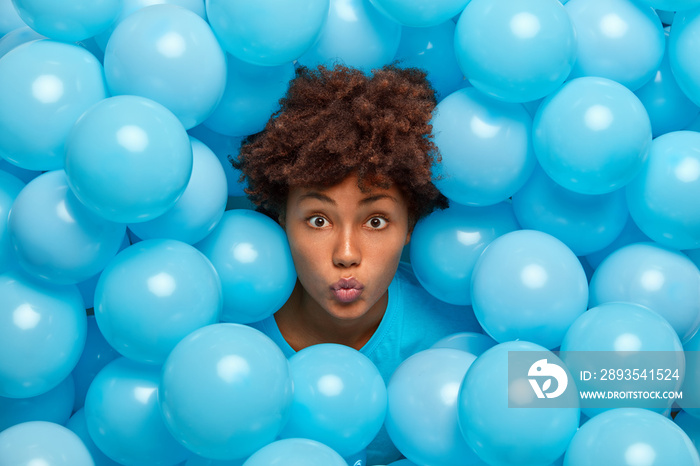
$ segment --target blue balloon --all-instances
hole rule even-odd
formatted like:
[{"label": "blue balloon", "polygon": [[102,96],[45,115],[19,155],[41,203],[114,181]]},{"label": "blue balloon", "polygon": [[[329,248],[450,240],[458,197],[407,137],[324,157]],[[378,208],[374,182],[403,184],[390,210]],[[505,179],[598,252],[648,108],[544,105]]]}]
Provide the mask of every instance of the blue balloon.
[{"label": "blue balloon", "polygon": [[460,385],[476,356],[456,349],[441,348],[424,350],[413,355],[401,363],[392,376],[388,385],[388,405],[386,421],[386,427],[391,440],[406,458],[418,464],[438,464],[446,466],[459,466],[467,464],[482,464],[476,454],[464,439],[458,421],[458,398]]},{"label": "blue balloon", "polygon": [[120,466],[120,464],[112,460],[108,457],[96,446],[89,433],[85,416],[85,411],[81,408],[74,413],[65,426],[80,438],[92,457],[95,466]]},{"label": "blue balloon", "polygon": [[25,43],[46,38],[29,27],[25,26],[16,29],[9,32],[0,38],[0,58],[16,47]]},{"label": "blue balloon", "polygon": [[176,5],[187,9],[195,13],[203,19],[207,20],[204,0],[120,0],[121,6],[119,14],[111,26],[101,33],[94,37],[96,44],[103,52],[112,33],[118,24],[127,17],[136,11],[142,8],[158,4],[165,4]]},{"label": "blue balloon", "polygon": [[264,66],[275,66],[294,61],[315,43],[328,16],[329,0],[306,0],[301,3],[296,1],[260,0],[254,3],[248,2],[233,2],[226,0],[206,0],[206,10],[211,26],[225,50],[239,59],[254,64]]},{"label": "blue balloon", "polygon": [[220,280],[210,261],[194,247],[175,240],[146,240],[131,246],[119,253],[102,273],[95,292],[95,315],[98,326],[108,343],[123,355],[137,361],[152,364],[162,364],[170,352],[180,340],[195,330],[218,321],[223,300]]},{"label": "blue balloon", "polygon": [[[681,342],[672,326],[661,315],[641,305],[627,302],[608,302],[592,308],[579,317],[568,330],[561,345],[561,358],[572,373],[578,374],[582,371],[596,372],[598,377],[587,380],[579,377],[576,382],[579,391],[605,391],[609,390],[630,391],[639,391],[642,381],[629,378],[612,382],[601,373],[601,367],[624,371],[626,370],[660,368],[677,373],[678,378],[672,377],[654,381],[653,390],[678,391],[682,383],[686,365]],[[635,398],[612,399],[581,405],[582,412],[591,418],[607,410],[622,407],[634,407],[647,408],[660,413],[671,407],[674,399],[654,399],[641,397]]]},{"label": "blue balloon", "polygon": [[596,270],[590,283],[590,292],[589,305],[593,307],[603,303],[619,301],[632,302],[648,307],[664,317],[672,326],[683,343],[691,338],[700,327],[700,270],[689,258],[680,252],[652,243],[638,243],[622,247],[606,258]]},{"label": "blue balloon", "polygon": [[52,170],[62,168],[64,164],[65,146],[70,130],[76,121],[87,109],[107,96],[102,66],[93,55],[79,46],[46,40],[39,40],[21,45],[4,55],[0,61],[0,157],[23,168],[33,170]]},{"label": "blue balloon", "polygon": [[596,195],[581,194],[565,188],[555,182],[538,167],[525,185],[512,198],[513,211],[521,228],[536,230],[550,234],[563,242],[578,256],[590,254],[607,246],[619,236],[629,215],[624,190],[617,190],[609,193]]},{"label": "blue balloon", "polygon": [[206,21],[189,10],[171,5],[154,5],[137,11],[126,18],[115,28],[105,49],[104,67],[107,84],[111,95],[138,95],[158,102],[173,112],[188,130],[205,120],[214,110],[221,99],[226,85],[226,62],[225,55]]},{"label": "blue balloon", "polygon": [[146,221],[161,215],[173,206],[185,190],[192,171],[192,148],[185,129],[177,118],[163,106],[146,98],[135,96],[118,96],[103,100],[84,113],[72,130],[67,143],[65,161],[69,186],[78,199],[89,208],[109,220],[122,223],[130,223]]},{"label": "blue balloon", "polygon": [[121,356],[105,339],[98,327],[95,317],[89,315],[87,318],[87,331],[85,347],[75,367],[72,372],[75,388],[75,398],[73,407],[73,411],[77,411],[84,406],[85,398],[90,385],[95,377],[104,366]]},{"label": "blue balloon", "polygon": [[267,466],[275,464],[283,464],[286,466],[347,466],[348,464],[339,454],[329,447],[319,442],[313,440],[300,438],[279,440],[263,447],[246,461],[242,466]]},{"label": "blue balloon", "polygon": [[627,200],[631,216],[641,231],[654,241],[676,249],[691,249],[700,247],[700,204],[687,200],[697,198],[700,194],[700,134],[692,131],[679,131],[662,135],[653,141],[648,159],[645,162],[640,173],[626,188]]},{"label": "blue balloon", "polygon": [[227,78],[225,90],[222,99],[212,113],[202,124],[216,132],[229,136],[246,136],[262,131],[270,118],[279,108],[279,100],[286,94],[290,80],[295,77],[294,66],[291,62],[277,66],[263,66],[253,65],[227,55]]},{"label": "blue balloon", "polygon": [[536,157],[545,172],[557,183],[570,190],[584,194],[605,194],[625,186],[639,173],[648,154],[652,138],[649,117],[642,103],[631,91],[620,84],[605,78],[587,77],[571,80],[550,96],[541,104],[533,121],[533,141]]},{"label": "blue balloon", "polygon": [[83,281],[100,272],[117,253],[125,235],[125,225],[106,220],[85,207],[71,192],[64,170],[57,170],[40,175],[29,183],[16,198],[10,214],[8,224],[10,239],[20,266],[28,273],[36,277],[58,284],[75,284]]},{"label": "blue balloon", "polygon": [[586,261],[594,271],[601,263],[604,259],[614,252],[626,245],[641,242],[649,242],[651,241],[636,225],[629,214],[622,231],[614,241],[604,248],[600,250],[585,256]]},{"label": "blue balloon", "polygon": [[193,159],[192,173],[186,188],[182,195],[172,208],[162,215],[149,221],[130,224],[129,229],[142,239],[167,238],[192,244],[205,238],[215,227],[223,216],[226,206],[228,195],[226,175],[220,161],[212,151],[200,141],[190,137],[192,147]]},{"label": "blue balloon", "polygon": [[465,88],[450,94],[437,105],[432,121],[434,140],[443,159],[434,167],[434,183],[445,196],[462,205],[480,206],[492,205],[506,200],[522,187],[534,169],[536,161],[531,142],[532,119],[522,105],[502,102],[490,98],[473,88]]},{"label": "blue balloon", "polygon": [[537,400],[528,380],[529,368],[514,364],[513,372],[509,375],[509,353],[520,353],[533,352],[560,367],[569,378],[568,372],[557,356],[538,345],[524,341],[517,341],[500,344],[486,351],[472,363],[459,389],[458,404],[459,425],[467,442],[482,460],[490,464],[547,464],[553,462],[563,454],[579,426],[578,396],[569,397],[565,405],[554,407],[536,407]]},{"label": "blue balloon", "polygon": [[485,207],[470,207],[452,203],[448,209],[434,212],[417,223],[411,235],[410,250],[410,261],[416,277],[426,290],[437,298],[450,304],[463,305],[471,304],[470,285],[474,266],[481,253],[496,238],[506,233],[520,229],[509,203],[502,203]]},{"label": "blue balloon", "polygon": [[121,8],[121,0],[72,0],[68,2],[57,2],[49,0],[12,0],[21,18],[26,24],[39,33],[56,40],[68,42],[74,42],[92,37],[108,28],[116,18]]},{"label": "blue balloon", "polygon": [[700,68],[694,58],[693,52],[699,46],[698,33],[700,29],[700,9],[696,8],[691,10],[678,12],[674,18],[673,27],[669,36],[668,52],[671,69],[679,87],[695,105],[700,105],[700,86],[697,81],[700,77]]},{"label": "blue balloon", "polygon": [[73,377],[70,375],[55,387],[47,392],[34,397],[24,398],[14,398],[0,397],[0,432],[16,424],[33,421],[42,421],[51,422],[62,425],[66,423],[71,416],[75,395],[75,386]]},{"label": "blue balloon", "polygon": [[463,11],[456,26],[455,43],[456,56],[464,74],[474,87],[494,98],[509,102],[525,102],[544,97],[560,87],[571,71],[577,58],[577,36],[569,16],[558,0],[529,0],[526,4],[519,0],[471,0]]},{"label": "blue balloon", "polygon": [[80,294],[75,286],[58,286],[37,280],[16,271],[0,275],[0,370],[0,396],[15,398],[26,398],[40,395],[54,388],[69,375],[77,363],[84,348],[86,337],[86,313]]},{"label": "blue balloon", "polygon": [[488,349],[496,345],[497,342],[485,334],[470,332],[461,332],[455,334],[449,335],[439,340],[430,347],[433,348],[444,348],[457,349],[472,354],[477,357],[479,356]]},{"label": "blue balloon", "polygon": [[329,343],[314,345],[303,349],[292,356],[289,361],[294,392],[288,421],[280,433],[280,438],[305,438],[315,440],[331,448],[339,454],[346,457],[365,449],[378,433],[384,422],[387,406],[387,388],[378,369],[368,357],[354,349],[343,345]]},{"label": "blue balloon", "polygon": [[221,320],[226,322],[249,323],[256,322],[273,314],[288,300],[295,286],[297,277],[286,235],[281,226],[262,213],[243,209],[226,211],[222,219],[212,233],[195,246],[209,258],[221,278],[224,300]]},{"label": "blue balloon", "polygon": [[25,27],[26,25],[22,20],[19,15],[11,0],[0,0],[0,36],[8,33],[18,28]]},{"label": "blue balloon", "polygon": [[428,79],[436,91],[436,97],[440,100],[468,83],[464,77],[456,59],[454,48],[454,39],[455,26],[452,21],[446,21],[441,24],[431,27],[402,27],[401,38],[395,57],[400,67],[417,67],[426,71]]},{"label": "blue balloon", "polygon": [[374,7],[391,19],[405,26],[416,28],[426,28],[436,26],[449,20],[456,15],[460,14],[470,0],[435,0],[431,2],[424,2],[420,0],[370,0]]},{"label": "blue balloon", "polygon": [[15,200],[25,185],[21,180],[7,172],[0,170],[0,274],[1,274],[18,267],[16,256],[11,244],[8,223],[9,213]]},{"label": "blue balloon", "polygon": [[87,392],[84,410],[89,435],[100,450],[111,459],[119,463],[137,466],[158,465],[174,465],[187,459],[192,453],[177,442],[166,428],[160,409],[158,388],[161,376],[161,367],[138,363],[125,358],[119,358],[106,365],[96,376]]},{"label": "blue balloon", "polygon": [[471,285],[472,305],[477,319],[488,334],[500,343],[512,340],[526,340],[551,349],[559,346],[569,326],[587,309],[588,297],[588,283],[582,265],[572,251],[559,240],[548,234],[532,230],[519,230],[504,235],[494,240],[480,256],[474,268]]},{"label": "blue balloon", "polygon": [[208,326],[195,331],[183,339],[173,350],[163,366],[161,383],[158,392],[163,417],[171,433],[186,447],[200,456],[221,460],[243,458],[252,454],[275,439],[287,420],[293,390],[288,361],[276,344],[260,331],[240,324],[221,323]]},{"label": "blue balloon", "polygon": [[687,127],[700,112],[700,108],[690,100],[678,85],[671,68],[669,56],[670,56],[668,33],[666,33],[666,52],[654,78],[635,91],[635,93],[646,109],[649,116],[652,128],[652,136],[656,137],[669,132],[681,130]]},{"label": "blue balloon", "polygon": [[614,80],[634,92],[654,77],[664,55],[665,41],[663,27],[658,16],[651,7],[636,4],[629,0],[571,0],[564,6],[576,30],[578,46],[577,59],[569,77],[570,79],[587,76],[594,76]]},{"label": "blue balloon", "polygon": [[238,158],[240,150],[242,138],[226,136],[211,130],[202,124],[188,130],[188,134],[200,141],[213,151],[223,166],[226,177],[229,197],[239,197],[245,195],[244,189],[246,184],[240,182],[241,171],[232,167],[230,159]]},{"label": "blue balloon", "polygon": [[585,423],[573,438],[564,458],[564,466],[590,466],[606,464],[672,464],[676,466],[695,466],[700,464],[700,458],[697,451],[686,434],[669,419],[659,414],[638,408],[621,408],[604,413]]},{"label": "blue balloon", "polygon": [[308,51],[299,57],[298,63],[311,68],[321,64],[329,66],[339,63],[368,72],[390,63],[398,50],[401,34],[401,26],[376,10],[368,0],[330,0],[330,9],[327,20],[321,31],[319,38]]},{"label": "blue balloon", "polygon": [[0,466],[29,465],[74,466],[94,466],[95,464],[89,452],[79,437],[68,429],[58,424],[44,421],[33,421],[19,424],[0,432]]}]

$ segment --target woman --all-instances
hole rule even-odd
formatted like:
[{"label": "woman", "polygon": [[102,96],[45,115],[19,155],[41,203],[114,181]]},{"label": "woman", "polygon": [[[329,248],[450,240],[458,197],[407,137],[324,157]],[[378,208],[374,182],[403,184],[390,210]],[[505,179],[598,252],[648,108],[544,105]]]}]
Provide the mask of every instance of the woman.
[{"label": "woman", "polygon": [[[447,200],[431,182],[431,168],[438,150],[432,141],[430,121],[437,101],[423,71],[387,66],[368,76],[357,70],[338,66],[313,70],[300,66],[279,111],[269,121],[264,131],[246,141],[234,166],[242,171],[251,200],[279,222],[286,231],[298,277],[297,285],[285,305],[271,317],[252,325],[271,337],[288,357],[306,347],[321,343],[337,343],[353,347],[369,357],[377,366],[387,384],[396,367],[410,355],[427,348],[445,335],[479,328],[469,308],[449,305],[432,297],[418,284],[409,265],[399,261],[417,221],[437,208],[447,208]],[[387,461],[397,458],[383,431],[368,449],[368,462]]]}]

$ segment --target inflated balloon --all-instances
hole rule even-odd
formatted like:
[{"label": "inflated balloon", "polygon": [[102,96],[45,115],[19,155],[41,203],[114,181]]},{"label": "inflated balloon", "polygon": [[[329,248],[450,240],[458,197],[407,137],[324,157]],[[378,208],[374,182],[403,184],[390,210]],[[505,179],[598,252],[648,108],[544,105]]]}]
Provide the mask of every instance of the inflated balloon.
[{"label": "inflated balloon", "polygon": [[458,421],[458,408],[457,404],[460,385],[476,356],[456,349],[441,348],[425,350],[415,354],[401,363],[392,376],[388,385],[388,407],[386,421],[386,427],[392,441],[405,457],[418,464],[438,464],[446,466],[455,466],[483,464],[463,437]]},{"label": "inflated balloon", "polygon": [[162,364],[170,352],[180,340],[195,330],[218,321],[223,300],[220,280],[210,261],[199,251],[188,244],[173,240],[156,240],[140,241],[119,253],[102,273],[95,292],[95,317],[100,330],[109,344],[123,355],[140,362],[152,364]]},{"label": "inflated balloon", "polygon": [[518,0],[471,0],[460,16],[455,32],[455,51],[460,66],[464,74],[474,87],[495,98],[509,102],[525,102],[544,97],[561,86],[571,71],[577,56],[577,36],[568,14],[558,0],[531,0],[525,3]]},{"label": "inflated balloon", "polygon": [[459,389],[458,402],[459,425],[466,440],[480,458],[489,464],[547,464],[553,462],[563,454],[579,426],[578,396],[568,396],[563,406],[540,408],[535,407],[538,400],[528,380],[529,367],[515,366],[509,378],[509,353],[522,353],[535,351],[545,357],[548,363],[559,366],[565,376],[571,378],[561,360],[541,346],[525,341],[502,343],[488,350],[472,363]]},{"label": "inflated balloon", "polygon": [[296,283],[297,276],[286,235],[281,226],[262,213],[243,209],[225,211],[222,219],[212,233],[195,246],[209,258],[219,275],[222,284],[224,300],[221,320],[226,322],[249,323],[256,322],[273,314],[285,303],[291,294]]},{"label": "inflated balloon", "polygon": [[79,437],[68,429],[56,423],[41,421],[34,421],[19,424],[0,432],[0,466],[26,465],[75,466],[96,466],[89,452]]},{"label": "inflated balloon", "polygon": [[294,392],[288,421],[280,434],[280,438],[305,438],[315,440],[331,448],[339,454],[346,457],[362,450],[374,439],[384,422],[387,406],[387,389],[379,371],[369,358],[355,349],[343,345],[328,343],[310,346],[294,354],[289,360]]},{"label": "inflated balloon", "polygon": [[68,2],[57,2],[49,0],[12,0],[22,20],[35,31],[52,39],[68,42],[74,42],[92,37],[108,28],[117,17],[121,8],[121,0],[72,0]]},{"label": "inflated balloon", "polygon": [[669,36],[669,43],[668,52],[671,69],[680,88],[696,105],[700,105],[700,87],[698,79],[700,78],[700,68],[697,62],[693,57],[693,51],[697,49],[699,43],[698,36],[700,29],[700,9],[693,9],[688,11],[678,12],[674,20],[672,31]]},{"label": "inflated balloon", "polygon": [[84,113],[72,129],[66,148],[66,171],[69,185],[78,199],[89,208],[109,220],[122,223],[130,223],[146,221],[161,215],[174,206],[184,191],[191,175],[193,159],[191,145],[186,131],[175,115],[158,103],[139,96],[117,96],[103,100]]},{"label": "inflated balloon", "polygon": [[501,102],[486,96],[474,88],[466,88],[454,92],[441,101],[436,108],[432,121],[434,140],[443,159],[434,167],[434,183],[447,198],[464,205],[479,206],[493,205],[506,200],[521,188],[537,165],[531,142],[532,119],[522,105]]},{"label": "inflated balloon", "polygon": [[545,172],[557,183],[570,190],[584,194],[602,194],[611,192],[626,185],[639,173],[648,154],[652,138],[649,116],[639,98],[619,83],[602,77],[586,77],[571,80],[550,96],[541,104],[533,121],[533,141],[536,157]]},{"label": "inflated balloon", "polygon": [[75,386],[73,377],[70,375],[55,387],[47,392],[34,397],[24,398],[12,398],[0,397],[0,432],[16,424],[33,421],[44,421],[64,425],[71,416],[75,395]]},{"label": "inflated balloon", "polygon": [[700,134],[693,131],[679,131],[665,134],[653,140],[649,156],[639,175],[628,185],[626,192],[630,214],[642,232],[658,243],[677,249],[691,249],[700,247],[700,204],[687,201],[700,195]]},{"label": "inflated balloon", "polygon": [[485,207],[471,207],[452,203],[449,208],[434,212],[416,224],[411,237],[410,248],[410,261],[416,277],[426,290],[438,299],[452,304],[461,305],[471,304],[470,286],[474,265],[482,252],[491,241],[504,234],[519,229],[511,204],[503,203]]},{"label": "inflated balloon", "polygon": [[73,411],[77,411],[83,407],[88,388],[99,371],[110,362],[116,358],[120,357],[120,353],[115,350],[105,339],[99,329],[94,316],[87,315],[87,333],[85,347],[75,367],[72,372],[75,388],[75,398],[73,407]]},{"label": "inflated balloon", "polygon": [[477,357],[479,356],[488,349],[496,345],[498,343],[488,336],[480,333],[468,332],[460,332],[443,338],[431,346],[431,348],[444,348],[457,349],[472,354]]},{"label": "inflated balloon", "polygon": [[275,439],[287,420],[293,390],[288,361],[275,343],[260,331],[244,325],[223,323],[208,326],[193,332],[180,342],[170,354],[163,367],[158,396],[164,420],[170,431],[183,445],[200,456],[219,460],[243,458],[252,454]]},{"label": "inflated balloon", "polygon": [[[666,10],[657,12],[663,21],[664,18],[661,13],[672,13],[676,11],[682,11],[700,7],[700,0],[634,0],[639,4],[647,5],[658,10]],[[664,24],[671,24],[670,22]]]},{"label": "inflated balloon", "polygon": [[586,261],[594,270],[600,265],[602,261],[612,253],[629,244],[651,241],[636,225],[630,216],[627,216],[627,220],[620,235],[611,243],[607,247],[585,256]]},{"label": "inflated balloon", "polygon": [[576,30],[578,46],[577,59],[569,78],[594,76],[611,79],[635,91],[654,77],[664,55],[665,41],[662,23],[652,8],[627,0],[571,0],[564,6]]},{"label": "inflated balloon", "polygon": [[402,27],[401,38],[395,57],[400,67],[417,67],[426,71],[428,79],[436,91],[438,100],[440,100],[468,83],[464,77],[456,59],[454,48],[454,40],[455,24],[451,21],[446,21],[441,24],[431,27]]},{"label": "inflated balloon", "polygon": [[499,343],[514,340],[524,340],[552,349],[559,346],[569,326],[587,309],[588,297],[588,283],[582,265],[572,251],[556,238],[548,234],[532,230],[519,230],[504,235],[494,240],[480,256],[474,267],[471,286],[472,304],[476,317],[486,332]]},{"label": "inflated balloon", "polygon": [[173,112],[187,129],[191,128],[204,121],[214,110],[221,99],[226,85],[226,64],[225,55],[206,21],[190,10],[172,5],[156,5],[140,9],[123,20],[112,33],[105,49],[104,62],[105,77],[111,95],[138,95],[158,102]]},{"label": "inflated balloon", "polygon": [[239,154],[242,138],[226,136],[211,130],[202,124],[188,130],[188,134],[200,141],[213,151],[223,166],[227,183],[229,196],[239,197],[245,195],[244,189],[245,185],[239,181],[241,174],[240,170],[233,168],[229,159],[235,159]]},{"label": "inflated balloon", "polygon": [[[669,377],[648,381],[653,384],[653,390],[679,391],[685,371],[685,360],[681,343],[674,329],[661,315],[641,305],[627,302],[610,302],[594,307],[583,314],[571,325],[565,336],[560,349],[562,359],[572,373],[578,374],[582,371],[596,372],[597,376],[586,380],[577,376],[576,385],[580,391],[597,391],[618,390],[622,392],[643,390],[641,379],[615,379],[613,384],[610,377],[601,372],[602,367],[624,373],[625,369],[651,370],[651,366],[669,371]],[[674,398],[661,399],[640,398],[606,399],[599,403],[581,404],[582,412],[591,418],[605,411],[621,407],[634,407],[647,408],[660,413],[671,407]]]},{"label": "inflated balloon", "polygon": [[126,230],[124,225],[106,220],[83,205],[71,192],[64,170],[57,170],[40,175],[29,183],[16,198],[9,217],[8,226],[12,246],[19,264],[26,272],[36,277],[58,284],[75,284],[91,277],[101,271],[116,254],[123,241]]},{"label": "inflated balloon", "polygon": [[687,127],[700,112],[700,108],[690,100],[678,85],[671,68],[669,56],[670,56],[668,33],[666,33],[666,51],[660,66],[653,78],[634,92],[646,109],[650,119],[653,137],[673,131],[681,130]]},{"label": "inflated balloon", "polygon": [[172,208],[162,215],[149,221],[136,223],[129,225],[129,229],[142,239],[167,238],[192,244],[205,238],[217,225],[223,215],[226,206],[228,194],[226,175],[224,169],[216,155],[202,142],[190,137],[192,147],[193,161],[192,173],[186,188],[182,195]]},{"label": "inflated balloon", "polygon": [[77,363],[84,348],[86,337],[86,319],[85,310],[80,294],[75,286],[58,286],[37,280],[15,271],[0,275],[0,359],[0,396],[15,398],[26,398],[40,395],[54,388],[69,375]]},{"label": "inflated balloon", "polygon": [[254,3],[246,2],[231,2],[227,0],[206,0],[206,10],[211,26],[225,50],[239,59],[254,64],[264,66],[273,66],[291,62],[303,54],[317,39],[328,16],[329,0],[305,0],[302,4],[293,0],[261,0]]},{"label": "inflated balloon", "polygon": [[430,2],[424,2],[420,0],[370,0],[373,6],[393,20],[405,26],[417,28],[425,28],[435,26],[445,22],[461,12],[470,0],[437,0]]},{"label": "inflated balloon", "polygon": [[665,318],[675,330],[682,342],[693,336],[700,326],[700,302],[697,298],[700,294],[700,270],[689,258],[680,252],[652,243],[638,243],[625,246],[612,253],[600,265],[591,279],[589,305],[593,307],[603,303],[621,301],[637,303],[653,310]]},{"label": "inflated balloon", "polygon": [[400,42],[401,32],[401,26],[377,11],[371,4],[369,0],[330,0],[330,7],[327,20],[321,31],[319,38],[307,52],[298,59],[299,64],[313,68],[320,64],[331,66],[338,63],[357,68],[367,72],[390,63],[396,54]]},{"label": "inflated balloon", "polygon": [[319,442],[313,440],[300,438],[279,440],[264,447],[250,457],[242,466],[268,466],[274,464],[283,464],[286,466],[348,466],[346,462],[339,454],[329,447]]},{"label": "inflated balloon", "polygon": [[0,274],[1,274],[18,267],[16,256],[11,244],[8,223],[9,213],[14,201],[26,184],[16,177],[7,172],[0,170]]},{"label": "inflated balloon", "polygon": [[203,19],[207,20],[204,0],[120,0],[121,6],[120,11],[117,17],[110,27],[103,32],[94,37],[96,44],[103,52],[112,33],[117,25],[128,16],[138,10],[145,7],[157,4],[167,4],[179,6],[187,9],[195,13]]},{"label": "inflated balloon", "polygon": [[0,58],[16,47],[25,43],[32,41],[46,38],[29,27],[25,26],[11,31],[0,38]]},{"label": "inflated balloon", "polygon": [[0,156],[23,168],[34,170],[53,170],[63,167],[66,141],[71,128],[80,115],[93,105],[107,96],[102,66],[92,54],[79,46],[47,40],[39,40],[24,44],[8,52],[0,61]]},{"label": "inflated balloon", "polygon": [[84,412],[89,435],[100,450],[111,459],[123,464],[138,466],[157,465],[172,466],[186,460],[192,454],[186,448],[179,444],[167,430],[160,411],[158,387],[161,375],[160,367],[142,364],[125,358],[118,358],[107,365],[100,371],[91,384],[86,396]]},{"label": "inflated balloon", "polygon": [[84,409],[81,408],[74,413],[65,425],[69,429],[79,437],[90,453],[96,466],[120,466],[120,464],[112,460],[108,457],[96,446],[89,433],[86,422]]},{"label": "inflated balloon", "polygon": [[623,189],[604,194],[594,195],[581,194],[565,188],[553,181],[538,167],[525,185],[512,198],[513,211],[521,228],[536,230],[550,234],[563,242],[578,256],[587,255],[608,246],[623,230],[628,214],[626,198]]},{"label": "inflated balloon", "polygon": [[681,466],[691,466],[700,464],[700,458],[692,442],[679,426],[669,419],[659,414],[638,408],[620,408],[601,414],[585,423],[572,439],[564,460],[564,466],[591,466],[605,464],[653,464],[659,462]]},{"label": "inflated balloon", "polygon": [[18,28],[25,27],[26,25],[22,20],[19,15],[11,0],[0,0],[0,36],[8,33]]},{"label": "inflated balloon", "polygon": [[202,123],[215,132],[230,136],[247,136],[262,131],[271,115],[279,109],[279,100],[284,97],[289,86],[289,82],[295,75],[294,66],[291,62],[277,66],[263,66],[253,65],[227,55],[227,78],[225,90],[222,99],[209,117]]}]

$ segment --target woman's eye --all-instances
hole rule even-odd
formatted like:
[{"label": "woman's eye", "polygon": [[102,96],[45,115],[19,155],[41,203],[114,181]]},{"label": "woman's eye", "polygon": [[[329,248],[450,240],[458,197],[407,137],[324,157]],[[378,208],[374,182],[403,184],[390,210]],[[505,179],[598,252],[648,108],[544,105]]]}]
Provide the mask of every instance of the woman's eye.
[{"label": "woman's eye", "polygon": [[381,217],[373,217],[366,223],[373,229],[383,229],[388,224],[387,220]]},{"label": "woman's eye", "polygon": [[326,226],[328,221],[324,218],[320,216],[315,216],[310,218],[309,218],[308,222],[310,226],[317,228],[322,228]]}]

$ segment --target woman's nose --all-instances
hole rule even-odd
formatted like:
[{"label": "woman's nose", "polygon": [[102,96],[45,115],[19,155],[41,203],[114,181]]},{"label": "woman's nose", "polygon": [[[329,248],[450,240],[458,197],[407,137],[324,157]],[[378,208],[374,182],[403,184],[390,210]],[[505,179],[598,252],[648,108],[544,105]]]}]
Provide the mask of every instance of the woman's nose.
[{"label": "woman's nose", "polygon": [[361,252],[358,239],[357,234],[348,229],[341,232],[336,243],[333,254],[333,261],[335,266],[342,267],[349,267],[359,265],[361,260]]}]

